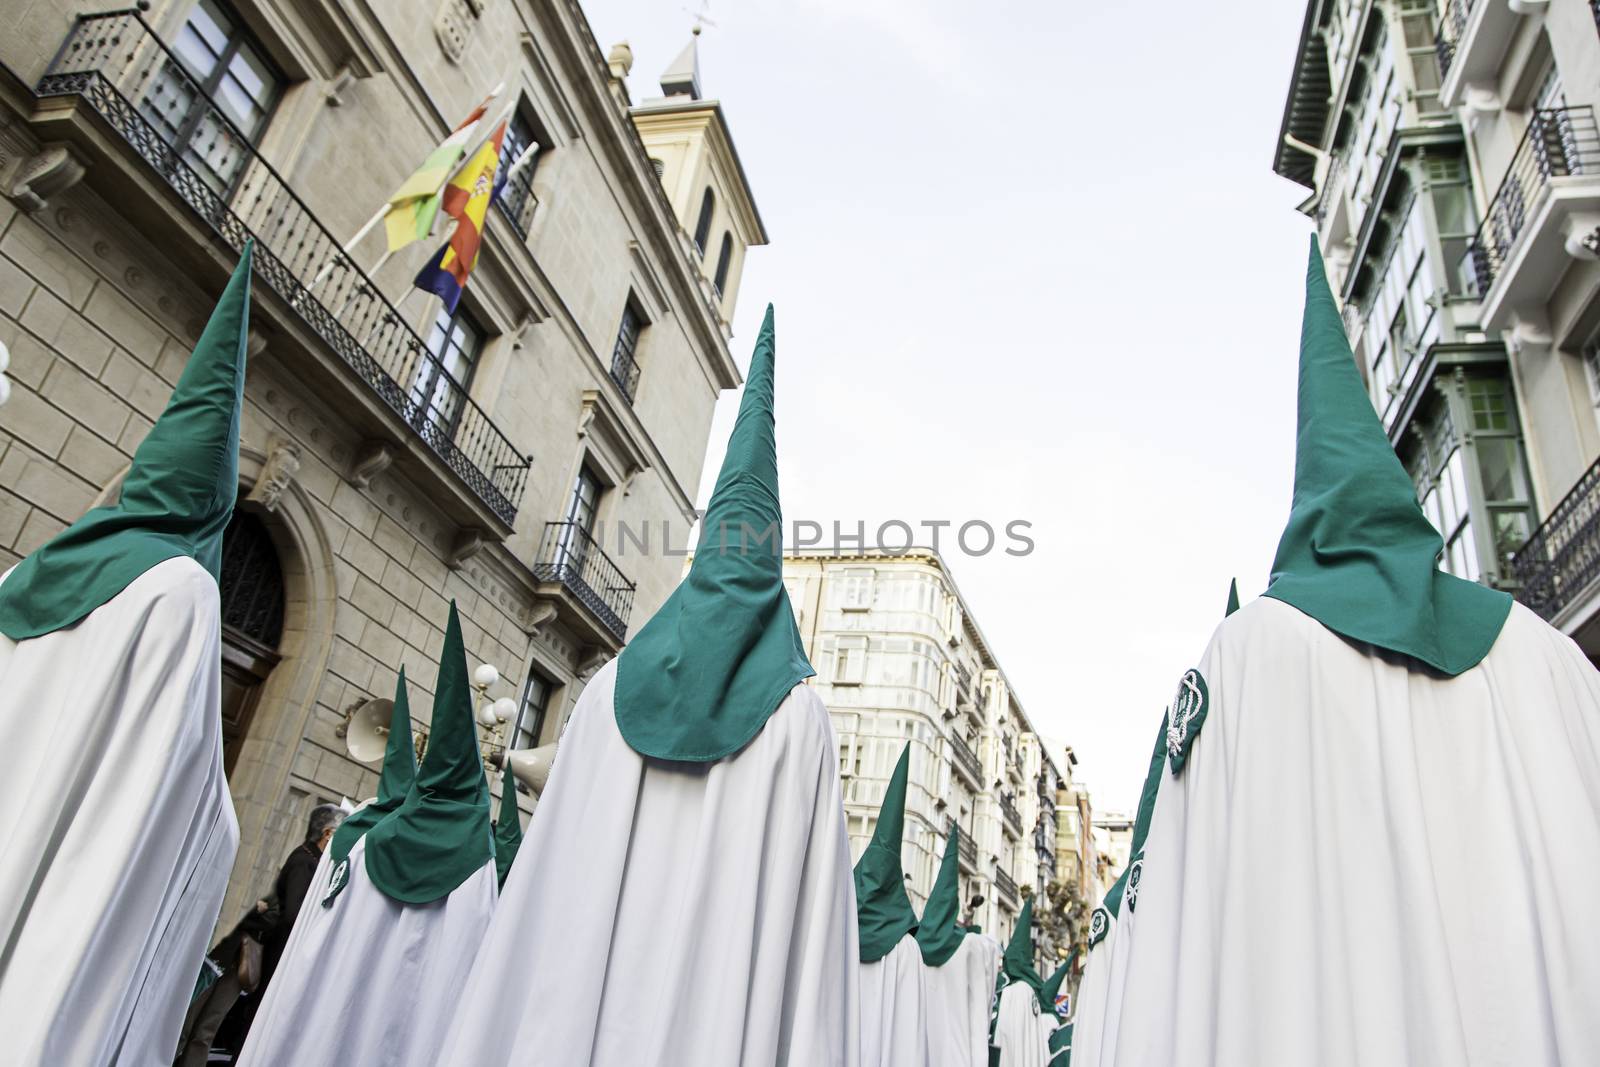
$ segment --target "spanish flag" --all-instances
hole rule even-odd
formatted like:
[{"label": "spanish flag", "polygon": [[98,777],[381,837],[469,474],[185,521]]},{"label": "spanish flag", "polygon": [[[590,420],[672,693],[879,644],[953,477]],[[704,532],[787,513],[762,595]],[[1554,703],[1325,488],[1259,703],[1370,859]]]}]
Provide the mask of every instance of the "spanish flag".
[{"label": "spanish flag", "polygon": [[389,199],[387,212],[384,218],[388,249],[392,253],[412,242],[427,236],[441,203],[441,191],[455,166],[465,151],[495,94],[491,94],[439,145]]},{"label": "spanish flag", "polygon": [[487,211],[498,189],[495,180],[507,124],[503,122],[443,190],[442,205],[444,212],[458,220],[449,240],[419,272],[414,281],[415,287],[440,296],[449,311],[454,312],[478,257]]}]

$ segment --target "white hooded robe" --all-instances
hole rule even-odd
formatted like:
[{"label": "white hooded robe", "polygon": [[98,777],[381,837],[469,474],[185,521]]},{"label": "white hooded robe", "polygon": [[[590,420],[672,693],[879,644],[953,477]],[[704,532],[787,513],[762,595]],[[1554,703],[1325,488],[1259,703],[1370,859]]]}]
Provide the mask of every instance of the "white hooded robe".
[{"label": "white hooded robe", "polygon": [[613,710],[614,660],[587,685],[568,724],[551,777],[536,809],[440,1058],[449,1067],[679,1067],[683,1065],[856,1067],[860,1048],[856,908],[834,737],[827,710],[810,687],[796,685],[750,743],[733,756],[709,763],[671,763],[642,757],[619,735]]},{"label": "white hooded robe", "polygon": [[932,1067],[986,1067],[989,1019],[1001,954],[999,942],[987,935],[968,932],[962,939],[955,952],[941,967],[925,967],[925,982],[928,1010],[929,1056]]},{"label": "white hooded robe", "polygon": [[1030,986],[1023,982],[1012,982],[1001,991],[995,1030],[995,1046],[999,1051],[999,1067],[1046,1067],[1048,1058],[1047,1041],[1039,1022],[1040,1011],[1036,994]]},{"label": "white hooded robe", "polygon": [[238,1061],[238,1067],[431,1067],[440,1060],[440,1044],[495,907],[498,875],[492,858],[443,899],[424,905],[402,904],[378,890],[366,875],[364,835],[348,853],[348,884],[325,906],[331,872],[326,851],[318,868],[323,877],[313,881]]},{"label": "white hooded robe", "polygon": [[929,1018],[924,966],[915,932],[905,934],[891,951],[880,960],[860,964],[861,1030],[861,1067],[929,1067]]},{"label": "white hooded robe", "polygon": [[223,768],[220,708],[220,598],[216,580],[190,557],[177,557],[155,565],[75,625],[18,643],[0,634],[0,750],[6,761],[0,784],[0,1041],[6,1063],[92,1067],[103,1064],[156,1065],[170,1062],[220,908],[238,844],[238,828]]},{"label": "white hooded robe", "polygon": [[1198,668],[1209,687],[1209,711],[1180,774],[1163,781],[1155,806],[1115,1049],[1099,1061],[1121,1067],[1278,1064],[1380,1067],[1427,1064],[1517,1067],[1595,1062],[1600,1043],[1600,929],[1592,914],[1600,873],[1600,676],[1577,647],[1518,603],[1482,663],[1451,679],[1336,635],[1291,605],[1261,597],[1221,624]]}]

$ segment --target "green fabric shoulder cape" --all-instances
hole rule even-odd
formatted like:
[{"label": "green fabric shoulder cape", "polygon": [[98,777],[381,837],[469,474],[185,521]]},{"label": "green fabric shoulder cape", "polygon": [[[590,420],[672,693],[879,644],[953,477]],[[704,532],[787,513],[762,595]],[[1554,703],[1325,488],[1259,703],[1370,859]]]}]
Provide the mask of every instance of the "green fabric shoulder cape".
[{"label": "green fabric shoulder cape", "polygon": [[402,665],[398,677],[385,753],[375,799],[346,818],[335,833],[329,844],[330,867],[335,867],[346,859],[354,844],[375,825],[400,806],[410,792],[416,776],[416,759],[404,669]]},{"label": "green fabric shoulder cape", "polygon": [[252,245],[248,243],[181,375],[165,410],[137,448],[115,504],[94,508],[23,560],[0,588],[0,632],[18,642],[78,623],[156,565],[184,555],[193,558],[215,578],[219,576],[224,535],[238,492],[238,444],[250,302]]},{"label": "green fabric shoulder cape", "polygon": [[456,606],[452,600],[441,656],[428,744],[411,789],[400,806],[367,832],[365,864],[370,881],[389,898],[408,904],[427,904],[447,896],[495,856],[487,782],[478,747],[462,634]]},{"label": "green fabric shoulder cape", "polygon": [[1363,386],[1313,236],[1310,253],[1300,353],[1295,479],[1291,514],[1277,550],[1266,595],[1296,607],[1339,635],[1405,655],[1452,677],[1476,665],[1491,648],[1512,606],[1510,595],[1452,576],[1437,568],[1443,540],[1419,507],[1413,484],[1391,446]]},{"label": "green fabric shoulder cape", "polygon": [[886,790],[872,838],[857,863],[853,872],[858,914],[859,958],[862,963],[876,962],[886,956],[904,936],[917,930],[918,921],[905,888],[901,854],[910,747],[909,741],[900,757]]},{"label": "green fabric shoulder cape", "polygon": [[794,686],[815,673],[807,659],[782,578],[782,539],[774,422],[774,312],[769,305],[752,357],[749,374],[723,465],[702,523],[699,542],[687,577],[620,654],[614,688],[615,723],[626,742],[640,754],[664,760],[710,762],[732,754],[750,742]]}]

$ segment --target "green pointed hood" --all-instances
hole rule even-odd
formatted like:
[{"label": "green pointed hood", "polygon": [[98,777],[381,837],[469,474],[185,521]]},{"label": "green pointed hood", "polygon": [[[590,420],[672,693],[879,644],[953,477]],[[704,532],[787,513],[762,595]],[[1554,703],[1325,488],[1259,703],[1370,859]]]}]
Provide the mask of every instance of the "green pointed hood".
[{"label": "green pointed hood", "polygon": [[1451,677],[1476,665],[1491,648],[1511,607],[1510,595],[1444,573],[1436,566],[1443,540],[1421,511],[1412,482],[1392,449],[1361,383],[1314,237],[1311,246],[1300,354],[1295,479],[1291,514],[1277,550],[1267,595],[1296,607],[1339,635],[1412,657]]},{"label": "green pointed hood", "polygon": [[940,866],[917,930],[917,938],[924,963],[928,966],[937,967],[946,963],[958,948],[967,931],[958,924],[960,904],[959,897],[958,870],[960,827],[952,822]]},{"label": "green pointed hood", "polygon": [[1054,1013],[1055,1007],[1055,1002],[1061,987],[1077,956],[1076,949],[1069,956],[1044,982],[1040,991],[1041,1009],[1048,1013]]},{"label": "green pointed hood", "polygon": [[410,792],[416,776],[416,759],[404,668],[402,665],[398,677],[385,753],[375,799],[347,817],[339,826],[329,844],[330,866],[336,866],[346,858],[351,849],[362,836],[400,806]]},{"label": "green pointed hood", "polygon": [[1231,579],[1230,586],[1225,611],[1225,618],[1237,611],[1240,607],[1240,602],[1236,579]]},{"label": "green pointed hood", "polygon": [[509,759],[504,762],[501,801],[494,832],[495,848],[495,859],[499,883],[503,887],[523,839],[523,831],[518,810],[516,786]]},{"label": "green pointed hood", "polygon": [[910,746],[909,742],[901,755],[887,787],[872,838],[855,866],[853,873],[857,904],[860,959],[863,963],[875,962],[888,954],[905,935],[918,930],[918,921],[905,887],[901,853]]},{"label": "green pointed hood", "polygon": [[701,536],[687,577],[619,655],[613,705],[618,728],[628,745],[643,755],[675,761],[710,762],[729,755],[747,745],[794,686],[815,673],[807,659],[782,579],[782,543],[774,423],[774,310],[769,306],[755,347],[743,396],[721,471],[701,525]]},{"label": "green pointed hood", "polygon": [[1023,982],[1032,988],[1037,997],[1042,997],[1043,981],[1035,968],[1033,960],[1034,952],[1031,934],[1033,902],[1031,895],[1024,904],[1003,957],[1002,973],[1009,982]]},{"label": "green pointed hood", "polygon": [[479,752],[463,641],[456,606],[452,600],[439,668],[428,745],[411,788],[402,804],[367,833],[365,864],[371,882],[388,897],[407,904],[426,904],[445,897],[495,856],[487,782]]},{"label": "green pointed hood", "polygon": [[0,588],[0,632],[18,642],[76,624],[157,564],[183,555],[193,558],[216,579],[220,572],[223,536],[238,494],[238,443],[250,301],[252,245],[248,243],[182,373],[167,406],[136,451],[116,503],[93,509],[22,561]]}]

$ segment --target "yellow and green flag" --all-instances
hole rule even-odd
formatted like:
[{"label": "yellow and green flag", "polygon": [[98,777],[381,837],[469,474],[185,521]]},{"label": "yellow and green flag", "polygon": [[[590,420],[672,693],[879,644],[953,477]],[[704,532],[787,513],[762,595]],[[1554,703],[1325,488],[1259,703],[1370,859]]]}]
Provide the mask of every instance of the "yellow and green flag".
[{"label": "yellow and green flag", "polygon": [[442,192],[493,98],[492,94],[475,108],[447,139],[432,151],[422,164],[388,200],[388,210],[384,217],[388,251],[392,253],[429,234],[440,205]]}]

